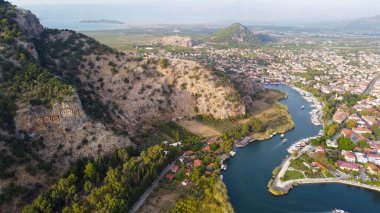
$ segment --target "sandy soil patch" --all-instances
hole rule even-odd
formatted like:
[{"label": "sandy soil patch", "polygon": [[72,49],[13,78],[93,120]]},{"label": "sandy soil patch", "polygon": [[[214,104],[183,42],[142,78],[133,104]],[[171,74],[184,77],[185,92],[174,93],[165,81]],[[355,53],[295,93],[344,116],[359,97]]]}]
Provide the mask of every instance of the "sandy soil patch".
[{"label": "sandy soil patch", "polygon": [[179,124],[181,126],[189,131],[193,133],[207,138],[210,137],[220,136],[222,134],[219,132],[211,127],[198,122],[195,120],[189,120],[184,121],[180,121]]},{"label": "sandy soil patch", "polygon": [[169,185],[171,186],[165,185],[161,185],[154,190],[143,205],[137,212],[140,213],[155,213],[168,212],[174,207],[183,191],[183,187],[182,187],[179,182],[174,184]]}]

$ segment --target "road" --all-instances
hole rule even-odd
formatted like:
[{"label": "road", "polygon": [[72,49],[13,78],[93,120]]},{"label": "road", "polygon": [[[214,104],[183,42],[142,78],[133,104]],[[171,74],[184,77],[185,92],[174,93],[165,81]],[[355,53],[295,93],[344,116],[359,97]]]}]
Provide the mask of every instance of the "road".
[{"label": "road", "polygon": [[372,89],[376,81],[380,78],[380,74],[376,76],[369,84],[363,93],[364,94],[368,94]]},{"label": "road", "polygon": [[175,163],[178,159],[177,157],[173,162],[162,171],[160,175],[152,184],[144,193],[134,205],[131,209],[130,212],[130,213],[134,213],[137,212],[144,203],[149,196],[157,186],[159,182],[163,177],[164,179],[165,174],[171,170],[175,164]]}]

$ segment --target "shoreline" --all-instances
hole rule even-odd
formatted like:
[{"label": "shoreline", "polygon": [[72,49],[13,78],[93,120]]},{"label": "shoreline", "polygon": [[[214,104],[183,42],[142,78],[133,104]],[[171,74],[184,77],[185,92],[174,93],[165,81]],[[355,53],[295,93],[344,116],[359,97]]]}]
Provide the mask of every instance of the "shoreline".
[{"label": "shoreline", "polygon": [[274,195],[279,196],[288,194],[290,190],[299,185],[314,184],[339,184],[348,185],[352,186],[366,189],[378,192],[380,192],[380,187],[366,184],[349,180],[342,179],[336,178],[307,178],[303,179],[299,179],[291,180],[284,182],[285,183],[285,187],[284,188],[280,188],[277,186],[273,186],[274,182],[272,178],[268,185],[268,191],[272,193]]},{"label": "shoreline", "polygon": [[291,121],[287,123],[279,126],[275,128],[268,129],[264,132],[260,133],[255,133],[248,136],[244,137],[244,139],[240,140],[239,141],[234,143],[235,148],[242,148],[253,142],[258,141],[263,141],[268,140],[274,137],[278,134],[284,134],[295,128],[295,124],[293,118],[292,118],[286,105],[281,103],[280,104],[280,100],[287,99],[289,95],[285,92],[283,92],[284,96],[276,100],[276,104],[278,104],[282,107],[286,107],[286,112],[287,112],[285,116]]},{"label": "shoreline", "polygon": [[[269,192],[273,195],[279,196],[287,194],[293,188],[299,185],[306,184],[327,184],[331,183],[348,185],[362,188],[374,191],[380,192],[380,187],[363,183],[353,181],[345,179],[337,178],[307,178],[284,181],[281,180],[287,170],[290,164],[291,160],[297,159],[299,157],[310,147],[310,139],[313,138],[318,137],[319,135],[301,139],[300,141],[307,141],[305,145],[302,148],[298,148],[300,152],[296,157],[291,156],[284,158],[280,165],[273,170],[272,179],[268,183],[267,187]],[[302,93],[310,94],[316,103],[318,101],[321,107],[323,103],[320,102],[310,93],[299,88],[293,85],[289,85],[285,83],[282,84],[290,87],[300,93],[305,100],[307,100]],[[321,118],[322,111],[320,111],[319,120],[324,128],[324,123]],[[297,142],[288,147],[288,152],[291,154],[289,151],[290,148],[297,143]]]}]

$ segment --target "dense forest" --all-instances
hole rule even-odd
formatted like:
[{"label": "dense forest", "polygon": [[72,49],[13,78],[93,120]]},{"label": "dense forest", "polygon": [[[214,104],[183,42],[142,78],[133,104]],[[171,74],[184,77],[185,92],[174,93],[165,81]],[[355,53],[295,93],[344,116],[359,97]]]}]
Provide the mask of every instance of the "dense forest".
[{"label": "dense forest", "polygon": [[178,153],[175,149],[171,149],[166,156],[164,152],[164,147],[157,145],[150,148],[136,156],[135,150],[131,149],[122,149],[116,150],[112,156],[95,159],[83,159],[76,162],[68,173],[51,186],[49,190],[39,195],[32,204],[24,207],[23,212],[90,212],[95,210],[101,212],[127,212],[137,200],[158,176],[166,165],[173,161]]}]

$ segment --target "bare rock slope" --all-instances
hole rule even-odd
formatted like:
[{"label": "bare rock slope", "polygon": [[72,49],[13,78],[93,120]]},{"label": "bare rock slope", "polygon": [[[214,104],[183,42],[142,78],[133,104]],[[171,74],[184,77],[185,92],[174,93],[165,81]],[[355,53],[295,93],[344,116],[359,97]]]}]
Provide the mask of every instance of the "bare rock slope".
[{"label": "bare rock slope", "polygon": [[[152,124],[163,121],[169,121],[181,117],[191,117],[197,114],[210,114],[217,118],[225,118],[245,114],[245,107],[241,101],[239,95],[228,79],[219,76],[193,61],[181,60],[170,60],[164,59],[164,66],[160,63],[160,59],[154,58],[139,58],[134,55],[103,49],[86,36],[69,31],[62,31],[58,32],[50,32],[44,35],[45,41],[42,47],[44,51],[43,58],[49,68],[60,70],[63,77],[75,78],[78,83],[80,81],[82,98],[96,100],[104,106],[108,107],[106,114],[121,129],[126,129],[130,134],[134,135],[145,128],[149,128]],[[47,47],[57,43],[61,44],[62,49],[49,52]],[[82,53],[78,59],[73,56],[78,54],[79,45]],[[75,67],[66,68],[65,64],[75,64]],[[63,64],[61,62],[68,60]]]},{"label": "bare rock slope", "polygon": [[[102,155],[106,153],[111,153],[116,148],[124,147],[130,144],[128,137],[116,136],[110,131],[108,131],[102,123],[93,121],[87,117],[82,108],[81,103],[77,95],[65,97],[65,99],[54,104],[51,109],[41,106],[20,105],[15,117],[16,129],[29,132],[33,136],[43,137],[44,141],[44,149],[39,150],[39,153],[43,159],[50,160],[56,157],[62,160],[56,162],[61,168],[65,168],[76,159],[83,157],[92,157],[98,155]],[[65,157],[68,153],[70,157]]]},{"label": "bare rock slope", "polygon": [[189,37],[175,36],[168,36],[164,37],[155,40],[151,43],[158,45],[171,46],[190,47],[194,46],[195,42]]}]

